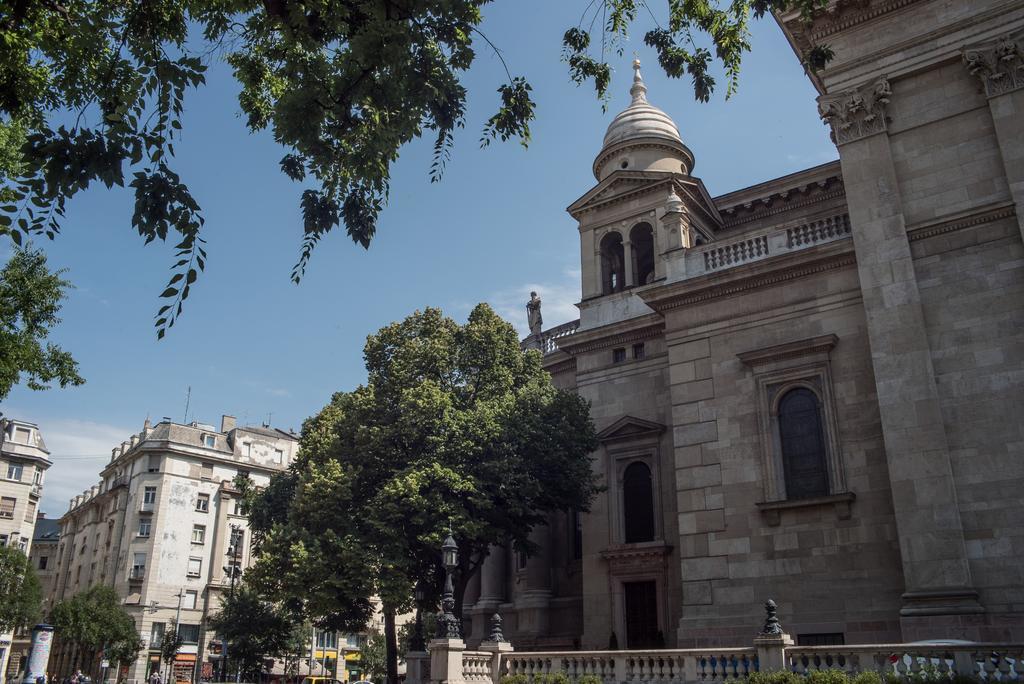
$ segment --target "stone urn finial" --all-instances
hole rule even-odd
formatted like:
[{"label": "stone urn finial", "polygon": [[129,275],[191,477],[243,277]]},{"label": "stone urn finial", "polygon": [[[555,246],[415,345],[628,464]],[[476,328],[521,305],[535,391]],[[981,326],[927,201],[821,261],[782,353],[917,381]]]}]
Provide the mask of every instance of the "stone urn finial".
[{"label": "stone urn finial", "polygon": [[778,635],[783,633],[782,628],[777,616],[777,605],[771,598],[765,602],[766,619],[763,627],[761,633],[769,635]]},{"label": "stone urn finial", "polygon": [[491,619],[491,629],[488,641],[496,643],[500,643],[505,641],[502,631],[502,619],[499,613],[495,612]]}]

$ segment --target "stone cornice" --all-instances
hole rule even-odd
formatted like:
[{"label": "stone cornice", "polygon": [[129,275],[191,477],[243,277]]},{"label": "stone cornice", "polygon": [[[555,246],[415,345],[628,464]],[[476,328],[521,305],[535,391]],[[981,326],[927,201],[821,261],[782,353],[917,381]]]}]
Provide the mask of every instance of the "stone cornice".
[{"label": "stone cornice", "polygon": [[680,142],[674,143],[663,138],[653,137],[649,138],[627,139],[614,144],[602,150],[594,161],[592,169],[594,176],[599,180],[599,170],[609,159],[625,149],[634,148],[660,149],[681,154],[688,162],[686,169],[687,175],[693,170],[695,163],[695,158],[687,146]]},{"label": "stone cornice", "polygon": [[840,0],[836,2],[832,2],[813,19],[808,33],[811,40],[817,43],[828,37],[884,15],[901,9],[919,0]]},{"label": "stone cornice", "polygon": [[868,136],[885,132],[887,128],[886,110],[892,95],[892,89],[887,77],[883,75],[857,88],[833,95],[819,97],[819,112],[823,121],[832,127],[832,141],[839,145],[855,141]]},{"label": "stone cornice", "polygon": [[[668,172],[646,172],[633,172],[645,174],[641,176],[624,176],[616,180],[620,182],[627,182],[637,186],[603,199],[600,193],[584,202],[582,197],[567,208],[568,213],[578,220],[584,214],[627,202],[642,196],[650,194],[667,185],[672,185],[678,193],[682,194],[691,200],[691,209],[696,208],[703,217],[715,226],[721,226],[722,218],[699,178]],[[609,222],[609,224],[618,223],[618,219]],[[653,213],[654,208],[647,210]]]},{"label": "stone cornice", "polygon": [[736,267],[729,278],[724,271],[719,271],[644,292],[641,297],[648,306],[660,313],[681,307],[763,288],[823,272],[857,264],[851,241],[841,240]]},{"label": "stone cornice", "polygon": [[980,80],[987,98],[995,97],[1024,87],[1024,30],[1019,30],[1014,33],[1002,36],[992,41],[975,46],[965,47],[962,52],[964,64],[970,73]]},{"label": "stone cornice", "polygon": [[832,334],[771,346],[738,354],[736,355],[745,365],[756,366],[779,360],[830,351],[838,341],[838,337]]},{"label": "stone cornice", "polygon": [[673,548],[661,540],[655,542],[632,544],[620,544],[608,547],[599,554],[604,560],[608,561],[612,574],[625,574],[642,570],[661,569]]},{"label": "stone cornice", "polygon": [[[583,353],[620,346],[653,338],[664,333],[664,321],[656,313],[646,316],[621,323],[579,332],[572,336],[568,337],[559,345],[560,349],[575,356]],[[632,323],[632,327],[624,327]]]},{"label": "stone cornice", "polygon": [[544,364],[543,367],[549,374],[554,375],[565,372],[574,371],[576,370],[576,361],[575,357],[570,357],[569,359],[565,359],[549,364]]},{"label": "stone cornice", "polygon": [[1004,204],[999,206],[966,215],[940,221],[912,226],[907,228],[908,240],[912,242],[925,239],[987,223],[997,220],[1014,216],[1016,212],[1013,204]]},{"label": "stone cornice", "polygon": [[[722,215],[726,217],[724,228],[731,228],[753,220],[778,214],[845,196],[845,189],[840,176],[834,176],[809,184],[801,185],[788,190],[779,191],[758,199],[756,202],[748,202],[722,209]],[[828,186],[833,185],[833,180],[838,180],[839,186],[827,191]],[[821,194],[814,194],[811,188],[815,186],[822,189]],[[805,198],[799,200],[793,198],[795,193],[801,193]],[[741,210],[746,213],[738,214]]]}]

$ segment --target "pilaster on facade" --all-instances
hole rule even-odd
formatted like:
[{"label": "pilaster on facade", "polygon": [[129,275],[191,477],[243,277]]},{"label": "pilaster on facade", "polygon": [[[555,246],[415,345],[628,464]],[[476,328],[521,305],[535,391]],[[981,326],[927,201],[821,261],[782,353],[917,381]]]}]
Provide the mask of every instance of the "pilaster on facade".
[{"label": "pilaster on facade", "polygon": [[962,52],[964,63],[970,73],[980,81],[987,97],[992,98],[1024,87],[1024,28],[982,44],[965,47]]},{"label": "pilaster on facade", "polygon": [[822,96],[819,100],[819,112],[823,121],[831,127],[831,139],[839,146],[868,136],[886,132],[888,120],[886,113],[892,94],[892,86],[884,75],[858,88],[835,95]]}]

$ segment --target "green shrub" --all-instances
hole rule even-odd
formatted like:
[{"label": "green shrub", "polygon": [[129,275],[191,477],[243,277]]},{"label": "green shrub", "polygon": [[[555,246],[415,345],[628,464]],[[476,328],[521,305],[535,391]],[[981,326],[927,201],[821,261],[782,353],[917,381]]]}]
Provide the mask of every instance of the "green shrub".
[{"label": "green shrub", "polygon": [[576,684],[604,684],[603,679],[599,676],[595,674],[585,674],[577,678]]},{"label": "green shrub", "polygon": [[534,676],[532,684],[570,684],[570,681],[566,673],[561,671],[557,672]]},{"label": "green shrub", "polygon": [[872,671],[864,671],[855,675],[851,680],[851,684],[882,684],[882,677],[878,672]]},{"label": "green shrub", "polygon": [[513,675],[505,675],[500,679],[501,684],[530,684],[530,680],[528,676],[524,674],[517,674]]},{"label": "green shrub", "polygon": [[750,673],[747,680],[748,684],[806,684],[805,679],[801,676],[787,670],[779,670],[777,671],[762,671]]},{"label": "green shrub", "polygon": [[843,670],[835,669],[824,669],[822,670],[813,670],[808,674],[806,679],[809,684],[850,684],[849,678]]}]

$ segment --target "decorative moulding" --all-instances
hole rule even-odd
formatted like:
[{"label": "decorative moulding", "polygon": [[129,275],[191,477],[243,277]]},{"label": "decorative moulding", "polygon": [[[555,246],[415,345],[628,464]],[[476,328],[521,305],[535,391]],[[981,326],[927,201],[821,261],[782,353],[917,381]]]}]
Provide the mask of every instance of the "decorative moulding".
[{"label": "decorative moulding", "polygon": [[823,352],[827,352],[834,348],[839,338],[834,334],[829,334],[781,344],[741,353],[736,356],[745,364],[749,366],[755,366],[787,358],[803,356]]},{"label": "decorative moulding", "polygon": [[672,548],[662,540],[636,544],[620,544],[608,547],[601,553],[601,557],[609,562],[609,569],[613,575],[630,574],[641,572],[649,572],[653,569],[663,569]]},{"label": "decorative moulding", "polygon": [[596,436],[601,443],[606,443],[623,440],[634,440],[645,437],[658,437],[667,427],[659,423],[630,416],[624,416],[599,432]]},{"label": "decorative moulding", "polygon": [[815,506],[834,506],[838,518],[844,520],[851,518],[851,506],[856,497],[853,491],[825,496],[769,502],[762,502],[755,504],[765,518],[767,524],[771,526],[778,526],[781,522],[781,515],[782,511]]},{"label": "decorative moulding", "polygon": [[819,113],[823,121],[832,127],[831,138],[838,145],[849,143],[887,130],[887,121],[886,110],[892,95],[892,88],[886,76],[882,76],[860,87],[836,95],[819,97]]},{"label": "decorative moulding", "polygon": [[963,51],[963,61],[969,72],[980,80],[987,97],[992,98],[1024,87],[1024,30],[1020,30],[1012,34],[1008,34],[981,45],[966,47]]},{"label": "decorative moulding", "polygon": [[[567,336],[559,345],[560,349],[573,355],[626,345],[634,342],[638,342],[660,336],[664,333],[664,321],[660,320],[655,323],[627,331],[605,335],[590,337],[590,331],[579,332],[572,336]],[[584,336],[590,338],[585,340]]]}]

